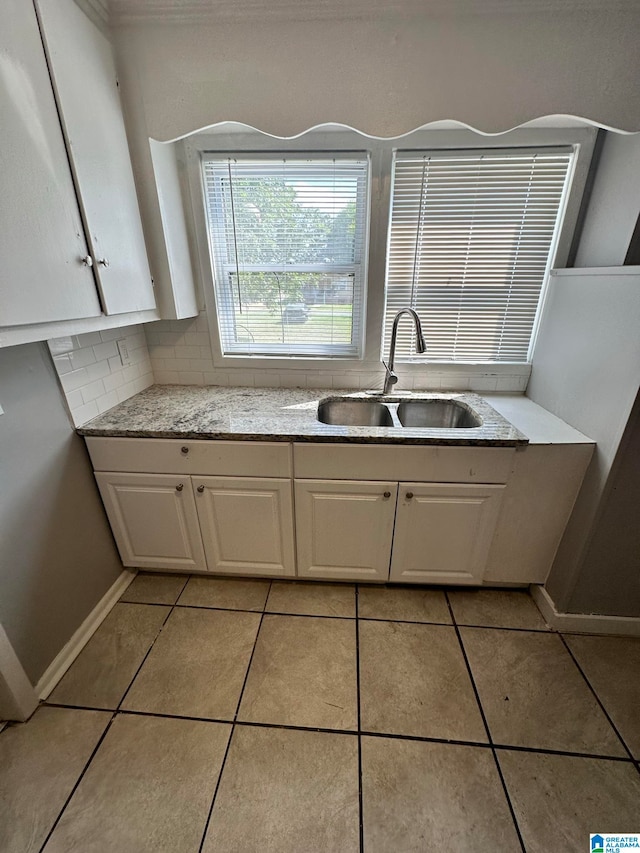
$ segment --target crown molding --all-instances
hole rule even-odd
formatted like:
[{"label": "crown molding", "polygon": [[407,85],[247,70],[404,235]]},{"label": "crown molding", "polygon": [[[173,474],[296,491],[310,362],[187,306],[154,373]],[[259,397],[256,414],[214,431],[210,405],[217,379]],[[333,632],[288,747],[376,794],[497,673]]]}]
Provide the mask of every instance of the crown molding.
[{"label": "crown molding", "polygon": [[108,5],[112,23],[120,25],[151,22],[168,24],[263,21],[308,21],[361,19],[366,20],[405,17],[423,17],[427,15],[449,16],[462,15],[485,16],[501,14],[597,13],[640,12],[640,0],[480,0],[375,0],[75,0],[82,6],[96,6],[104,8]]}]

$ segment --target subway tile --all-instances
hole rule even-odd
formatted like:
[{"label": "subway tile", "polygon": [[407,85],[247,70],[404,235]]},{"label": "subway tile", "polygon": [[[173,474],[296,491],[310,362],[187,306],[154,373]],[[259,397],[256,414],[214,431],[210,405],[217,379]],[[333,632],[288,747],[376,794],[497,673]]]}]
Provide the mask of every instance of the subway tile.
[{"label": "subway tile", "polygon": [[80,347],[86,347],[101,343],[102,339],[99,330],[95,332],[84,333],[77,336],[77,340]]},{"label": "subway tile", "polygon": [[167,357],[163,359],[165,365],[165,369],[174,370],[181,370],[188,366],[188,362],[184,362],[179,359],[171,357]]},{"label": "subway tile", "polygon": [[103,382],[106,393],[120,388],[124,383],[124,379],[122,369],[121,369],[116,372],[113,372],[109,375],[104,377]]},{"label": "subway tile", "polygon": [[69,358],[68,353],[63,355],[58,355],[53,358],[54,365],[56,368],[58,375],[67,374],[73,370],[73,366]]},{"label": "subway tile", "polygon": [[125,383],[131,382],[136,379],[140,376],[140,370],[138,365],[132,364],[124,367],[122,372]]},{"label": "subway tile", "polygon": [[99,361],[86,367],[88,379],[91,383],[110,374],[110,367],[108,361]]},{"label": "subway tile", "polygon": [[175,357],[179,359],[196,359],[200,357],[200,350],[199,346],[195,346],[175,345]]},{"label": "subway tile", "polygon": [[125,336],[127,327],[117,327],[109,329],[101,330],[100,334],[103,342],[107,342],[114,341]]},{"label": "subway tile", "polygon": [[254,387],[254,372],[252,371],[233,370],[229,372],[230,381],[235,385],[243,387]]},{"label": "subway tile", "polygon": [[69,354],[69,358],[74,370],[79,369],[93,363],[97,360],[92,348],[83,348],[81,349],[75,350]]},{"label": "subway tile", "polygon": [[202,372],[192,371],[179,371],[179,377],[180,383],[190,385],[204,385],[204,378]]},{"label": "subway tile", "polygon": [[118,349],[115,341],[109,341],[93,346],[93,352],[96,360],[98,361],[115,357],[119,357]]},{"label": "subway tile", "polygon": [[269,372],[256,371],[254,377],[254,383],[255,387],[278,387],[279,383],[279,376],[277,373]]},{"label": "subway tile", "polygon": [[288,388],[302,388],[306,387],[306,377],[303,371],[292,372],[284,372],[280,373],[280,386]]},{"label": "subway tile", "polygon": [[155,381],[159,384],[180,384],[179,376],[177,371],[163,370],[154,371]]},{"label": "subway tile", "polygon": [[206,371],[203,375],[204,377],[204,385],[224,385],[227,378],[228,378],[226,373],[219,374],[217,370],[210,373]]},{"label": "subway tile", "polygon": [[82,394],[82,388],[79,388],[72,391],[65,392],[67,403],[69,407],[72,411],[79,408],[84,405],[84,400]]},{"label": "subway tile", "polygon": [[62,386],[65,391],[71,391],[80,388],[88,383],[88,375],[85,367],[65,374],[60,377]]},{"label": "subway tile", "polygon": [[99,414],[99,410],[95,401],[92,401],[76,409],[71,410],[74,423],[76,427],[81,426]]},{"label": "subway tile", "polygon": [[183,336],[181,332],[177,331],[169,331],[167,332],[160,332],[158,336],[159,340],[162,345],[173,347],[183,345]]},{"label": "subway tile", "polygon": [[213,372],[215,368],[211,360],[201,359],[189,359],[189,367],[193,370],[198,371],[202,371]]},{"label": "subway tile", "polygon": [[105,389],[102,379],[95,380],[97,381],[92,382],[85,386],[83,386],[81,390],[84,403],[88,403],[105,394]]},{"label": "subway tile", "polygon": [[100,413],[104,412],[116,405],[119,401],[117,391],[110,391],[109,393],[105,394],[95,400]]}]

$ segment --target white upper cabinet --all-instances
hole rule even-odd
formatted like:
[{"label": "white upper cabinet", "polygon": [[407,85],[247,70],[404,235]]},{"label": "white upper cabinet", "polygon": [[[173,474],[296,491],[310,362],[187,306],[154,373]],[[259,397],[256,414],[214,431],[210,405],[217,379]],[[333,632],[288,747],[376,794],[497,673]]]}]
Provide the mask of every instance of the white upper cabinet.
[{"label": "white upper cabinet", "polygon": [[155,301],[138,207],[111,46],[108,41],[72,0],[36,0],[42,26],[44,41],[78,190],[97,281],[105,314],[118,314],[155,308]]},{"label": "white upper cabinet", "polygon": [[0,256],[2,263],[0,274],[0,327],[99,316],[101,310],[92,272],[82,261],[88,254],[67,156],[52,91],[35,13],[31,3],[24,0],[3,0],[0,11]]}]

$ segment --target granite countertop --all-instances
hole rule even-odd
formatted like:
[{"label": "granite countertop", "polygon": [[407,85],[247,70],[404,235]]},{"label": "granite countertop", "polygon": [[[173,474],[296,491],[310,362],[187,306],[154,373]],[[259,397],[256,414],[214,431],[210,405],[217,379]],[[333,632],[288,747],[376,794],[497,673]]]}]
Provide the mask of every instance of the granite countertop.
[{"label": "granite countertop", "polygon": [[201,439],[294,441],[356,443],[509,446],[526,445],[529,439],[478,395],[458,392],[396,394],[385,397],[386,402],[410,399],[440,398],[455,399],[472,408],[482,419],[482,426],[476,428],[446,429],[396,427],[341,426],[322,424],[316,417],[318,400],[330,397],[356,397],[372,399],[371,395],[361,392],[316,389],[154,385],[90,421],[78,429],[79,434],[90,436]]}]

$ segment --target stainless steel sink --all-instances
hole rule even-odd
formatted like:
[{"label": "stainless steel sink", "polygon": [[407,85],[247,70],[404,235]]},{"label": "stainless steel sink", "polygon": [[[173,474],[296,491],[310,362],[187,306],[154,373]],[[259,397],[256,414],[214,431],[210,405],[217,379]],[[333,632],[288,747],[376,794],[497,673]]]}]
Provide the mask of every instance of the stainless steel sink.
[{"label": "stainless steel sink", "polygon": [[415,427],[448,429],[463,428],[475,428],[482,425],[482,421],[474,412],[464,405],[454,400],[429,399],[425,400],[410,400],[401,402],[398,406],[397,413],[400,423],[405,427]]},{"label": "stainless steel sink", "polygon": [[383,404],[377,401],[354,399],[336,400],[326,400],[319,403],[317,416],[319,421],[333,425],[360,426],[394,426],[393,418],[389,409]]}]

